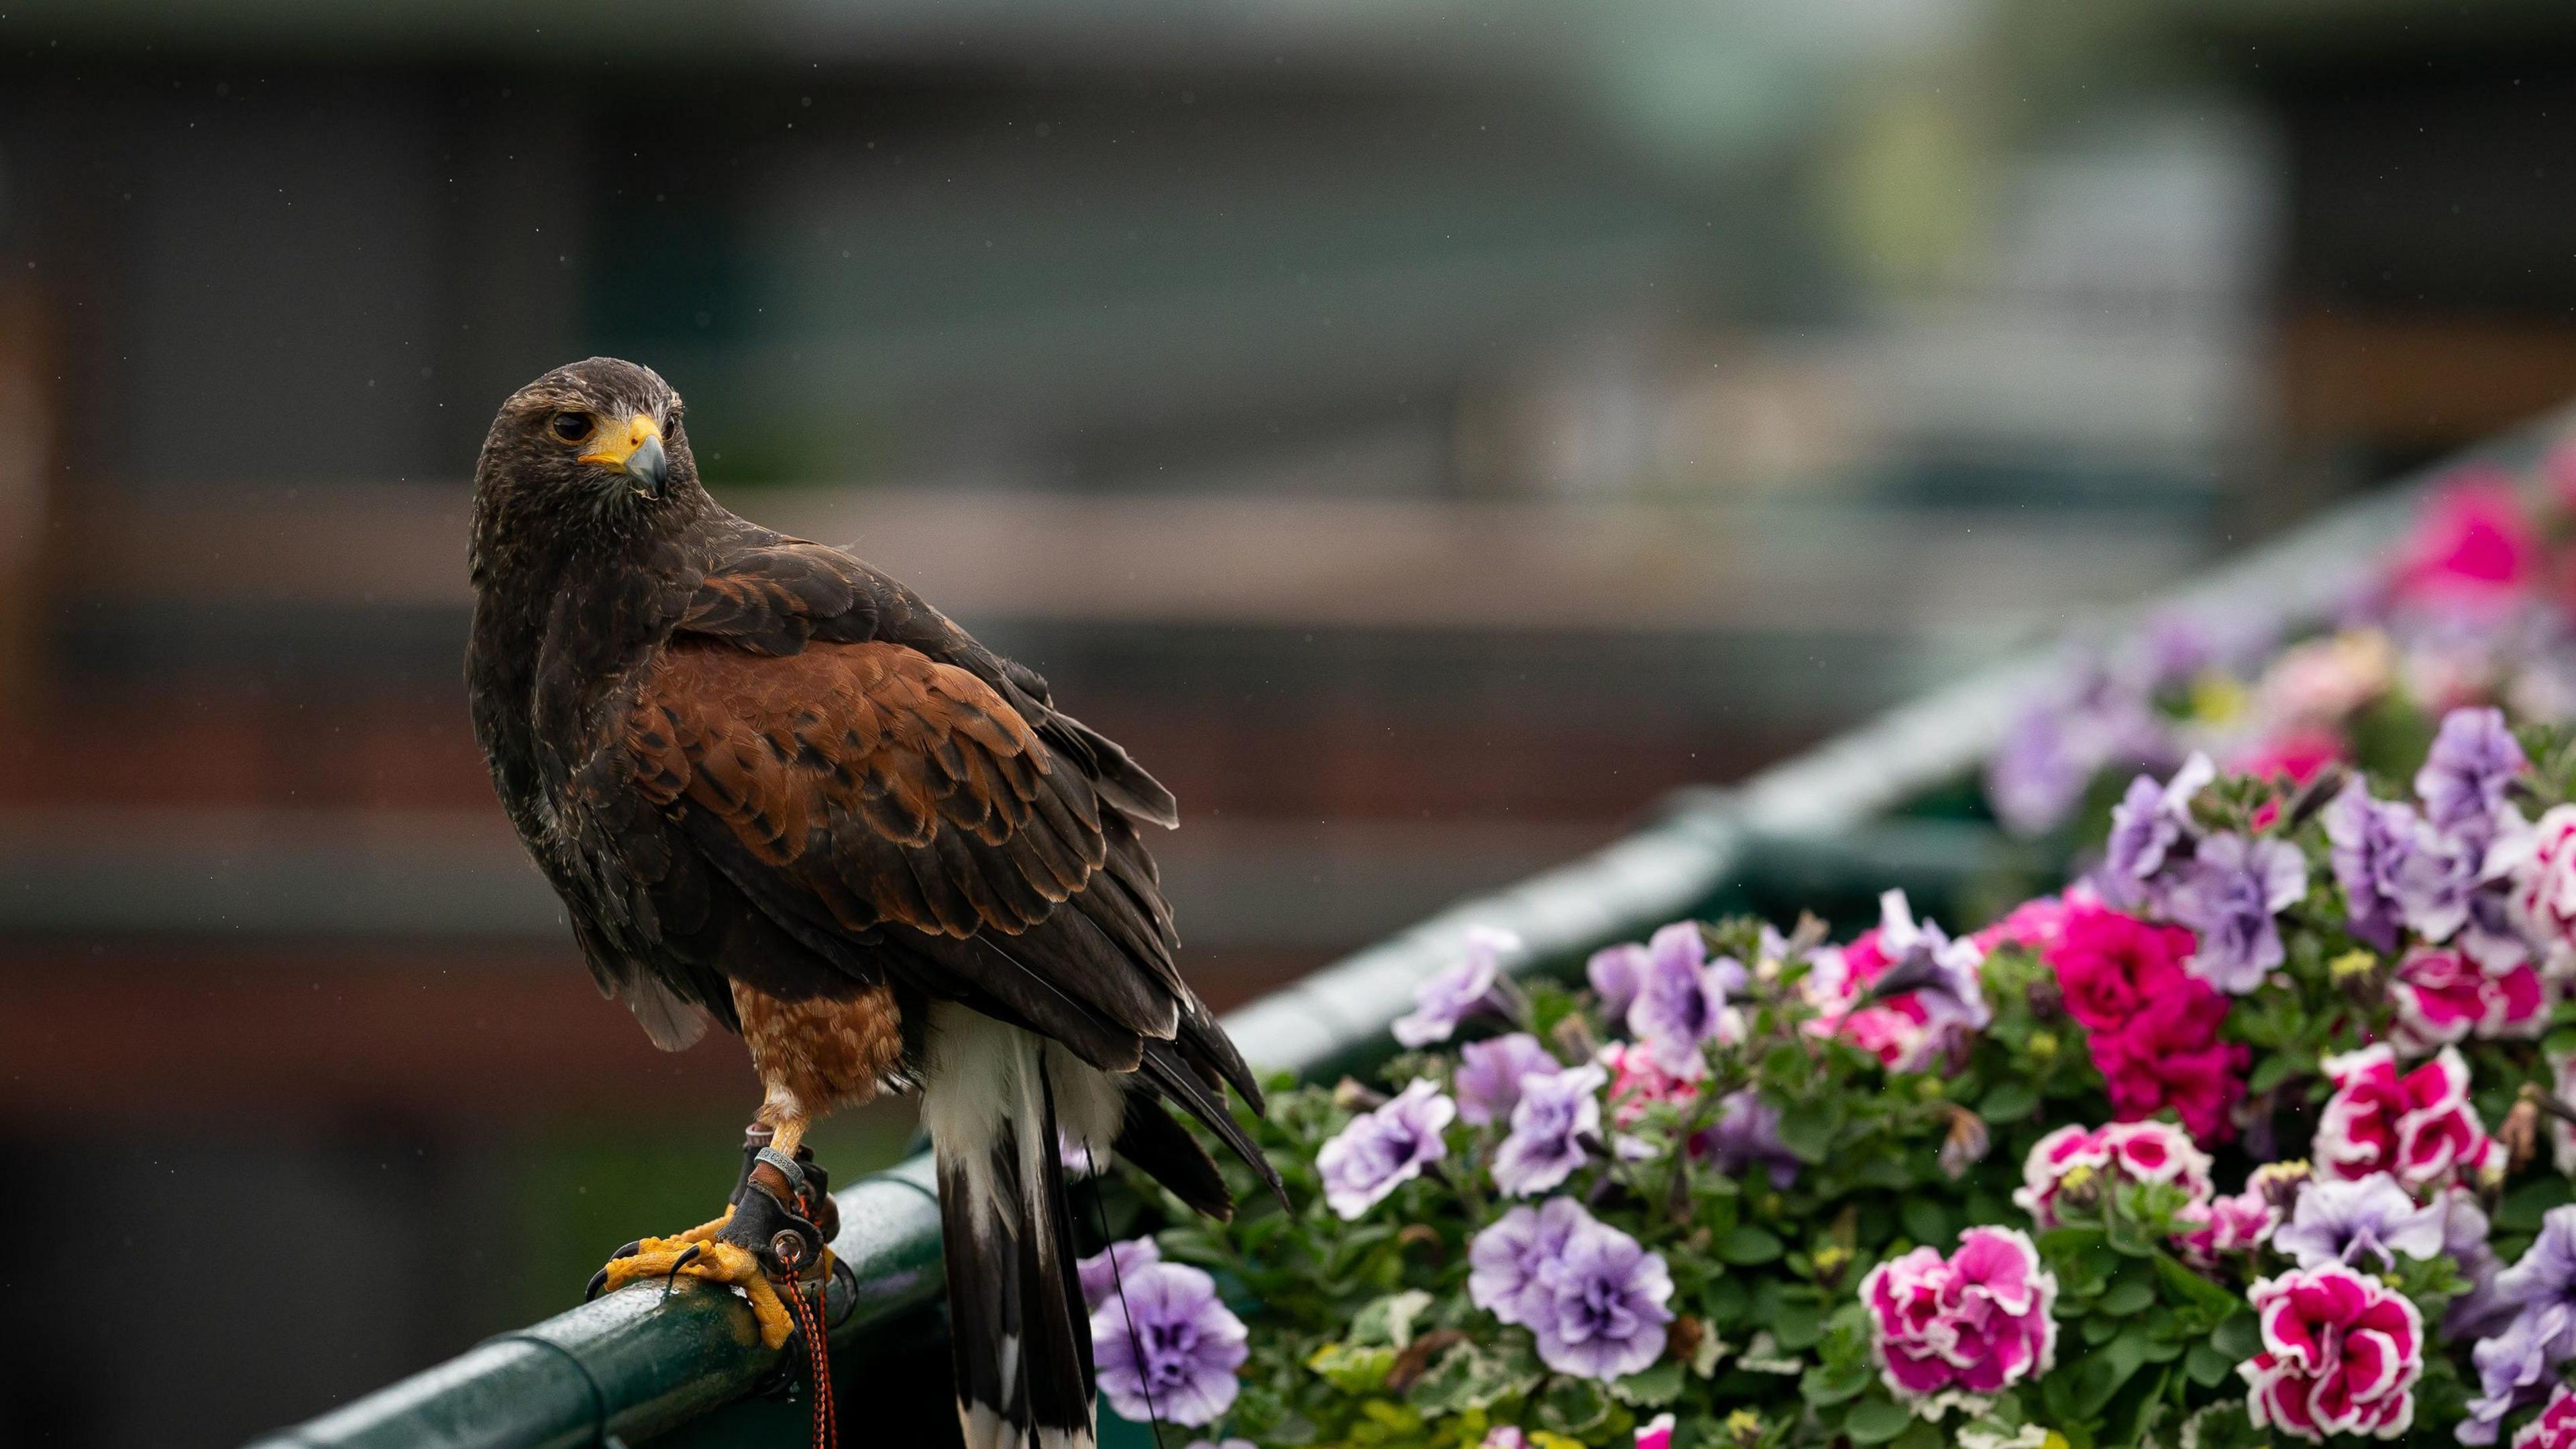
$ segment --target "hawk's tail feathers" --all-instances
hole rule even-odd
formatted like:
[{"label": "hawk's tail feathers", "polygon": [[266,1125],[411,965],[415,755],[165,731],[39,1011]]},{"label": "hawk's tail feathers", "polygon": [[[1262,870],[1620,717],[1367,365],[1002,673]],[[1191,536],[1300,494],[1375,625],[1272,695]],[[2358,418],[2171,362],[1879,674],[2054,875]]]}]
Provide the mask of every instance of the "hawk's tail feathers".
[{"label": "hawk's tail feathers", "polygon": [[958,1405],[966,1449],[1093,1449],[1095,1430],[1089,1322],[1079,1287],[1058,1133],[1056,1086],[1049,1081],[1046,1045],[1027,1032],[950,1008],[948,1039],[936,1043],[923,1107],[936,1155]]}]

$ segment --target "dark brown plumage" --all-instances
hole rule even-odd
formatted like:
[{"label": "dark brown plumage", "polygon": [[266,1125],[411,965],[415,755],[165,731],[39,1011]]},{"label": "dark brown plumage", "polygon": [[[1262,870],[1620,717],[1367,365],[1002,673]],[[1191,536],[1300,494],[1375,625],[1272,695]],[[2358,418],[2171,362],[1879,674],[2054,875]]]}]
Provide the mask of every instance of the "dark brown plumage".
[{"label": "dark brown plumage", "polygon": [[[493,424],[477,470],[471,567],[477,599],[467,665],[474,725],[510,819],[566,904],[589,969],[667,1048],[687,1045],[711,1017],[746,1034],[767,1095],[761,1112],[791,1150],[809,1117],[891,1086],[928,1086],[925,1115],[940,1148],[947,1205],[957,1332],[1007,1336],[1011,1352],[1063,1351],[1066,1285],[1056,1127],[1107,1152],[1114,1138],[1201,1207],[1226,1206],[1212,1166],[1154,1101],[1174,1100],[1268,1170],[1224,1113],[1225,1084],[1258,1103],[1250,1072],[1175,966],[1177,939],[1143,832],[1176,823],[1173,798],[1115,744],[1053,707],[1045,680],[989,651],[895,580],[841,551],[768,531],[724,511],[701,487],[675,393],[647,368],[599,358],[549,373],[507,401]],[[1087,1363],[1075,1426],[1060,1363],[998,1373],[961,1351],[961,1410],[981,1443],[1089,1433]],[[972,1272],[1008,1277],[1007,1292],[957,1280]]]}]

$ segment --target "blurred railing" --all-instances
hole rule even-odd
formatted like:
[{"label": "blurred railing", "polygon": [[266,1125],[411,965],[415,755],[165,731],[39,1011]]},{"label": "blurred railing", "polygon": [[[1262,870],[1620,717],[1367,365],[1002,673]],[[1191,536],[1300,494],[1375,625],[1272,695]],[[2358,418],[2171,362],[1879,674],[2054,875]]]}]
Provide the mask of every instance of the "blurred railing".
[{"label": "blurred railing", "polygon": [[[2073,665],[2062,646],[1987,668],[1734,787],[1683,791],[1654,822],[1604,849],[1493,895],[1469,900],[1230,1015],[1226,1024],[1256,1068],[1312,1078],[1356,1066],[1383,1050],[1387,1024],[1410,1007],[1414,984],[1452,960],[1470,923],[1515,930],[1528,948],[1517,969],[1561,969],[1611,941],[1635,939],[1662,922],[1752,895],[1861,893],[1896,884],[1937,900],[1969,875],[2015,858],[2009,842],[1977,824],[1887,821],[1895,810],[1978,769],[2022,704]],[[647,1439],[687,1425],[702,1442],[786,1442],[805,1431],[801,1414],[708,1413],[735,1404],[777,1372],[776,1355],[760,1349],[749,1310],[729,1293],[688,1283],[628,1289],[495,1339],[455,1359],[261,1442],[260,1449],[437,1445],[463,1449],[538,1449]],[[839,1194],[842,1228],[832,1247],[849,1269],[828,1304],[840,1375],[920,1350],[939,1335],[934,1319],[942,1288],[938,1219],[929,1160],[919,1156]],[[2314,619],[2348,596],[2404,526],[2431,475],[2335,511],[2141,609],[2077,622],[2105,639],[2145,612],[2179,609],[2204,618]],[[2568,422],[2562,415],[2476,451],[2477,459],[2524,465]],[[945,1378],[911,1373],[886,1373],[875,1408],[936,1391],[927,1413],[947,1414]]]}]

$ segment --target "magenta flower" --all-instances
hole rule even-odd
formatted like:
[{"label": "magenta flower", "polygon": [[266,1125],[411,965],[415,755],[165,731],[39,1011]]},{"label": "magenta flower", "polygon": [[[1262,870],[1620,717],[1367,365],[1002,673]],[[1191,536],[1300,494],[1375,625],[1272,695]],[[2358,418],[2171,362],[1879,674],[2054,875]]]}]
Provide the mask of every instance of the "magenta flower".
[{"label": "magenta flower", "polygon": [[1520,939],[1509,931],[1474,925],[1465,932],[1464,953],[1459,961],[1420,984],[1415,991],[1416,1010],[1394,1021],[1391,1031],[1401,1045],[1417,1048],[1450,1038],[1462,1020],[1496,1000],[1502,955],[1520,949]]},{"label": "magenta flower", "polygon": [[1127,1276],[1123,1289],[1091,1314],[1096,1380],[1119,1414],[1135,1422],[1165,1421],[1192,1427],[1212,1422],[1232,1405],[1240,1388],[1235,1372],[1248,1356],[1246,1325],[1219,1300],[1211,1276],[1197,1267],[1158,1262]]},{"label": "magenta flower", "polygon": [[1159,1245],[1149,1236],[1111,1244],[1098,1253],[1079,1260],[1077,1267],[1078,1280],[1089,1311],[1097,1313],[1104,1301],[1115,1295],[1120,1280],[1132,1278],[1140,1269],[1161,1262]]},{"label": "magenta flower", "polygon": [[1509,1196],[1532,1196],[1558,1186],[1587,1159],[1589,1143],[1601,1139],[1600,1093],[1608,1078],[1601,1067],[1589,1063],[1557,1072],[1526,1074],[1521,1081],[1521,1096],[1511,1115],[1511,1131],[1497,1151],[1491,1169],[1495,1184]]},{"label": "magenta flower", "polygon": [[1670,1449],[1676,1426],[1675,1415],[1665,1412],[1635,1430],[1634,1449]]},{"label": "magenta flower", "polygon": [[2336,1264],[2292,1271],[2256,1282],[2249,1298],[2259,1317],[2263,1348],[2238,1368],[2249,1387],[2247,1406],[2252,1425],[2313,1441],[2341,1433],[2395,1438],[2413,1424],[2412,1388],[2423,1372],[2422,1320],[2413,1302],[2377,1281]]},{"label": "magenta flower", "polygon": [[1696,1076],[1706,1069],[1699,1044],[1721,1033],[1729,990],[1740,988],[1746,978],[1741,964],[1730,960],[1708,963],[1705,939],[1696,922],[1682,921],[1659,928],[1650,938],[1626,1019],[1633,1036],[1646,1045],[1667,1071]]},{"label": "magenta flower", "polygon": [[2312,1150],[2320,1176],[2357,1180],[2385,1170],[2410,1190],[2447,1179],[2454,1172],[2475,1176],[2503,1166],[2503,1149],[2484,1130],[2469,1099],[2469,1069],[2455,1048],[2446,1047],[2432,1060],[2401,1076],[2390,1045],[2383,1043],[2324,1060],[2321,1066],[2335,1089],[2319,1120]]},{"label": "magenta flower", "polygon": [[1318,1151],[1317,1162],[1328,1204],[1344,1219],[1355,1220],[1402,1184],[1419,1176],[1426,1164],[1445,1158],[1446,1149],[1442,1134],[1457,1114],[1456,1104],[1429,1081],[1417,1079],[1394,1099],[1355,1120]]},{"label": "magenta flower", "polygon": [[1454,1087],[1460,1119],[1477,1126],[1507,1119],[1520,1099],[1522,1077],[1531,1073],[1554,1073],[1561,1065],[1534,1036],[1527,1033],[1514,1033],[1489,1040],[1467,1044],[1460,1048],[1460,1064],[1454,1074]]},{"label": "magenta flower", "polygon": [[1542,1315],[1548,1303],[1541,1281],[1546,1268],[1558,1261],[1571,1234],[1595,1221],[1576,1199],[1559,1196],[1536,1207],[1520,1206],[1512,1209],[1470,1241],[1468,1290],[1471,1302],[1507,1324],[1529,1325]]},{"label": "magenta flower", "polygon": [[1593,1221],[1570,1232],[1554,1262],[1541,1269],[1539,1299],[1528,1321],[1543,1363],[1559,1372],[1608,1381],[1644,1370],[1662,1356],[1673,1315],[1665,1305],[1674,1290],[1664,1261],[1623,1231]]},{"label": "magenta flower", "polygon": [[1983,1396],[2044,1373],[2052,1366],[2057,1330],[2051,1313],[2059,1288],[2053,1275],[2041,1266],[2033,1242],[2019,1230],[1989,1226],[1968,1229],[1948,1259],[1927,1245],[1872,1269],[1860,1286],[1885,1384],[1899,1398],[1917,1406],[1953,1389]]}]

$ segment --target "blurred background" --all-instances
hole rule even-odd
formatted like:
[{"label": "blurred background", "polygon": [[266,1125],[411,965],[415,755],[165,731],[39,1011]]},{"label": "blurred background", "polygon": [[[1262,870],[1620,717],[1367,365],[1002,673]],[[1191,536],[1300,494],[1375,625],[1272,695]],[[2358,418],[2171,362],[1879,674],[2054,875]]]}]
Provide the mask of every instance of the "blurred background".
[{"label": "blurred background", "polygon": [[[1178,790],[1187,824],[1161,851],[1197,981],[1231,1005],[1450,901],[1608,840],[1676,784],[1725,779],[2576,391],[2576,19],[2562,5],[2414,0],[1195,0],[629,0],[9,0],[0,22],[0,1226],[24,1250],[0,1257],[0,1444],[221,1445],[308,1414],[571,1301],[616,1243],[701,1218],[729,1185],[753,1082],[730,1041],[666,1058],[594,990],[495,806],[463,713],[464,522],[472,457],[497,401],[548,366],[603,351],[650,363],[685,393],[706,477],[739,512],[860,551],[1023,660]],[[898,1153],[910,1123],[893,1107],[839,1124],[821,1147],[843,1177]]]}]

